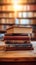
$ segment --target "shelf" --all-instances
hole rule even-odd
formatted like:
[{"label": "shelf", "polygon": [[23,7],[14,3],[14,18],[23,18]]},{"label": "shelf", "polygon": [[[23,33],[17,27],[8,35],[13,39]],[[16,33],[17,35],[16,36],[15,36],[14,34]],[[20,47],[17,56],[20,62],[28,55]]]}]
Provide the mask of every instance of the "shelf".
[{"label": "shelf", "polygon": [[4,30],[0,30],[0,33],[6,33],[6,31]]},{"label": "shelf", "polygon": [[5,23],[1,23],[0,25],[14,25],[21,26],[19,25],[26,26],[35,26],[36,28],[36,24],[13,24]]},{"label": "shelf", "polygon": [[0,13],[14,13],[14,11],[0,11]]},{"label": "shelf", "polygon": [[28,18],[23,17],[19,18],[21,17],[15,17],[18,19],[36,19],[36,17],[26,17]]},{"label": "shelf", "polygon": [[[26,17],[28,18],[22,17],[16,17],[18,19],[36,19],[36,17]],[[4,17],[0,17],[0,19],[15,19],[15,17]]]},{"label": "shelf", "polygon": [[5,23],[1,23],[0,25],[13,25],[15,24]]},{"label": "shelf", "polygon": [[[30,3],[26,2],[28,3],[18,3],[18,5],[29,5],[27,4],[32,5],[30,4],[36,5],[36,1],[35,3]],[[5,5],[13,5],[13,3],[0,3],[0,6]]]},{"label": "shelf", "polygon": [[7,5],[13,5],[10,3],[0,3],[0,6]]},{"label": "shelf", "polygon": [[[15,13],[15,11],[5,11],[0,11],[0,13]],[[28,11],[22,11],[24,10],[20,11],[16,11],[17,12],[36,12],[36,10],[30,11],[32,10]]]},{"label": "shelf", "polygon": [[0,19],[15,19],[15,17],[0,17]]},{"label": "shelf", "polygon": [[30,4],[35,5],[36,5],[36,1],[35,3],[18,3],[18,5],[32,5]]}]

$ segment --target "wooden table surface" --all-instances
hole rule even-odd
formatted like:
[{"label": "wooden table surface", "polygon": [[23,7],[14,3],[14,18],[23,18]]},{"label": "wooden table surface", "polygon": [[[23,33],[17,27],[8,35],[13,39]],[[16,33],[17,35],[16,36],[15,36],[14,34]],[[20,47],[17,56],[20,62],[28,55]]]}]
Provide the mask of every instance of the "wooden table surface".
[{"label": "wooden table surface", "polygon": [[11,62],[15,62],[19,61],[17,62],[24,61],[36,61],[36,45],[34,45],[34,50],[26,51],[0,51],[0,63],[2,61],[6,62],[4,61],[8,62],[13,61]]}]

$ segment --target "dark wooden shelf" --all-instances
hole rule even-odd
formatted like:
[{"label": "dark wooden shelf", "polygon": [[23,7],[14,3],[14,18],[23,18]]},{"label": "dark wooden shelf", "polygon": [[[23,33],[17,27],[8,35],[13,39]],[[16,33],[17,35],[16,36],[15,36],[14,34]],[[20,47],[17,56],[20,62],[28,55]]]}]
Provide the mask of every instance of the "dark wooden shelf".
[{"label": "dark wooden shelf", "polygon": [[36,17],[26,17],[28,18],[24,17],[15,17],[18,19],[36,19]]},{"label": "dark wooden shelf", "polygon": [[[1,10],[0,13],[15,13],[15,11],[4,11]],[[21,10],[23,11],[16,11],[17,12],[36,12],[36,10],[31,10],[33,11],[29,10],[31,11],[25,11]]]},{"label": "dark wooden shelf", "polygon": [[0,25],[14,25],[21,26],[19,25],[26,26],[35,26],[36,28],[36,24],[15,24],[5,23],[1,23]]},{"label": "dark wooden shelf", "polygon": [[[30,4],[35,5],[36,5],[36,1],[35,3],[30,3],[26,2],[28,3],[18,3],[18,5],[32,5]],[[13,5],[13,3],[0,3],[0,6],[5,5]]]},{"label": "dark wooden shelf", "polygon": [[29,2],[25,3],[24,2],[22,3],[18,3],[18,5],[36,5],[36,1],[35,3],[27,3]]},{"label": "dark wooden shelf", "polygon": [[1,17],[0,19],[15,19],[15,17],[13,18],[5,17]]},{"label": "dark wooden shelf", "polygon": [[[18,19],[36,19],[36,17],[26,17],[28,18],[20,17],[16,17]],[[15,17],[4,17],[0,17],[0,19],[15,19]]]},{"label": "dark wooden shelf", "polygon": [[0,17],[0,19],[15,19],[15,17]]},{"label": "dark wooden shelf", "polygon": [[12,5],[12,3],[0,3],[0,6],[7,5]]},{"label": "dark wooden shelf", "polygon": [[13,25],[15,24],[5,23],[0,23],[0,25]]},{"label": "dark wooden shelf", "polygon": [[6,30],[0,30],[0,33],[6,33]]},{"label": "dark wooden shelf", "polygon": [[0,13],[14,13],[14,11],[0,11]]},{"label": "dark wooden shelf", "polygon": [[34,11],[30,11],[32,10],[28,11],[16,11],[19,12],[34,12],[32,13],[36,12],[36,10]]}]

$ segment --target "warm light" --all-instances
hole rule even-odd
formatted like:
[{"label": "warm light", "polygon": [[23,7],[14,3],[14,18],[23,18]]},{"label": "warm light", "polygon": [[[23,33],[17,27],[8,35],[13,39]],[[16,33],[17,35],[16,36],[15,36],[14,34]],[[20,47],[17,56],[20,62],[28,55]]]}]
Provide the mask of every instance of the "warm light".
[{"label": "warm light", "polygon": [[17,11],[20,11],[22,8],[22,6],[18,3],[22,1],[18,0],[12,0],[13,7],[14,13],[15,20],[17,17]]},{"label": "warm light", "polygon": [[18,4],[19,0],[13,0],[12,3],[13,1],[13,5],[14,11],[16,11],[20,9],[20,6]]},{"label": "warm light", "polygon": [[14,14],[15,20],[17,16],[17,11],[20,10],[20,7],[18,3],[19,3],[19,0],[12,0],[13,5],[13,9],[15,13]]},{"label": "warm light", "polygon": [[18,0],[14,0],[14,9],[16,12],[19,7],[18,6]]},{"label": "warm light", "polygon": [[18,5],[14,5],[14,11],[19,11],[21,8],[22,7]]}]

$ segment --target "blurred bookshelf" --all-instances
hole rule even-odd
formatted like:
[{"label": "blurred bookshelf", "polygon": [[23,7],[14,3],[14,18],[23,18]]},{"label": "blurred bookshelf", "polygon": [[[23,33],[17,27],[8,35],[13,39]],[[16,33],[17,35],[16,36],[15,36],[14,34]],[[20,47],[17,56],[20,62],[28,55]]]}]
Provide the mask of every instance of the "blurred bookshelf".
[{"label": "blurred bookshelf", "polygon": [[[3,30],[5,30],[10,27],[14,24],[23,24],[24,26],[27,25],[33,26],[33,30],[35,25],[36,28],[36,0],[20,0],[22,1],[19,0],[18,6],[19,8],[18,7],[15,15],[15,13],[13,5],[13,0],[0,0],[0,31]],[[15,17],[16,17],[16,18],[15,19]]]}]

